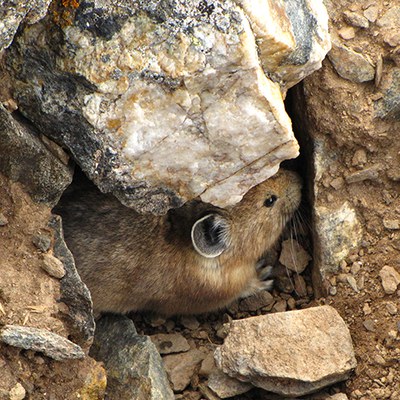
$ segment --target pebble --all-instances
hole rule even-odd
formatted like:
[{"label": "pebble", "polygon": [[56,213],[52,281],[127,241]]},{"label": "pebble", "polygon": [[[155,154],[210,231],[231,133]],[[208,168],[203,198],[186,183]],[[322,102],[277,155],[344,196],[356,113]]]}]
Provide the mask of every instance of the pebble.
[{"label": "pebble", "polygon": [[373,5],[364,10],[363,14],[366,19],[370,22],[373,23],[377,20],[379,12],[379,7],[375,5]]},{"label": "pebble", "polygon": [[264,307],[272,306],[274,302],[274,298],[271,293],[265,290],[259,292],[252,296],[250,296],[240,301],[239,306],[239,310],[242,311],[254,312]]},{"label": "pebble", "polygon": [[9,222],[6,216],[2,213],[0,213],[0,226],[6,226]]},{"label": "pebble", "polygon": [[374,360],[376,364],[381,365],[385,365],[386,363],[385,359],[379,354],[378,354],[374,356]]},{"label": "pebble", "polygon": [[38,233],[33,236],[32,241],[32,242],[36,247],[37,248],[44,253],[45,253],[50,249],[51,245],[51,239],[48,234],[46,234]]},{"label": "pebble", "polygon": [[150,324],[153,328],[159,327],[165,324],[166,320],[167,319],[159,315],[153,314],[146,314],[144,318],[146,322]]},{"label": "pebble", "polygon": [[355,30],[354,28],[350,26],[351,27],[345,27],[341,28],[338,32],[339,36],[345,40],[349,40],[354,38],[355,36]]},{"label": "pebble", "polygon": [[391,230],[400,230],[400,220],[396,219],[392,219],[384,218],[383,220],[383,224],[386,229]]},{"label": "pebble", "polygon": [[161,333],[150,336],[151,340],[155,345],[160,354],[167,354],[183,352],[190,350],[190,346],[188,342],[184,336],[180,333],[164,334]]},{"label": "pebble", "polygon": [[375,329],[375,324],[374,320],[370,319],[368,319],[363,322],[363,325],[367,331],[374,332],[375,332],[376,328]]},{"label": "pebble", "polygon": [[382,17],[377,20],[377,25],[380,27],[396,29],[396,28],[400,28],[400,6],[395,6],[391,8],[390,8],[386,13],[382,15]]},{"label": "pebble", "polygon": [[372,311],[370,307],[369,303],[365,303],[363,307],[363,312],[365,316],[369,315],[373,312]]},{"label": "pebble", "polygon": [[8,345],[16,347],[43,353],[47,356],[55,360],[60,361],[70,359],[81,359],[85,357],[85,355],[80,346],[59,335],[46,330],[30,327],[14,325],[5,325],[0,332],[0,340]]},{"label": "pebble", "polygon": [[209,377],[207,384],[210,389],[222,399],[230,398],[236,396],[243,394],[247,392],[253,388],[253,387],[250,383],[242,382],[236,379],[230,377],[219,370],[215,369]]},{"label": "pebble", "polygon": [[284,299],[277,301],[274,305],[272,310],[278,313],[286,311],[287,307],[287,305],[286,300],[282,300]]},{"label": "pebble", "polygon": [[18,383],[10,390],[9,395],[9,400],[22,400],[24,399],[26,395],[26,391],[24,387],[19,383]]},{"label": "pebble", "polygon": [[192,377],[197,367],[200,363],[206,356],[204,353],[196,349],[193,349],[185,353],[177,354],[173,354],[163,357],[163,363],[168,376],[170,381],[172,385],[173,390],[179,392],[185,389],[190,383]]},{"label": "pebble", "polygon": [[392,267],[388,266],[384,266],[379,273],[381,280],[383,288],[386,294],[391,294],[395,293],[400,282],[400,274]]},{"label": "pebble", "polygon": [[64,264],[57,258],[51,254],[46,253],[43,257],[43,263],[41,264],[41,268],[45,271],[51,276],[56,278],[59,279],[63,278],[65,275],[65,271]]},{"label": "pebble", "polygon": [[279,262],[290,270],[300,274],[303,272],[312,258],[304,248],[295,240],[290,239],[282,242],[282,248],[281,253],[279,258]]},{"label": "pebble", "polygon": [[394,302],[387,302],[386,304],[386,308],[389,314],[392,315],[396,315],[398,311],[397,306]]},{"label": "pebble", "polygon": [[194,330],[198,328],[199,328],[200,324],[196,317],[192,316],[182,316],[180,319],[181,324],[186,328],[190,330]]},{"label": "pebble", "polygon": [[199,375],[202,376],[208,377],[216,368],[214,358],[214,356],[212,352],[205,357],[201,364],[199,371]]},{"label": "pebble", "polygon": [[357,275],[361,268],[362,263],[358,261],[359,262],[353,262],[353,263],[350,270],[353,275]]},{"label": "pebble", "polygon": [[351,184],[354,183],[362,182],[368,180],[374,181],[378,179],[379,177],[379,172],[382,168],[381,164],[377,164],[359,171],[354,172],[349,174],[345,177],[347,183]]},{"label": "pebble", "polygon": [[354,277],[350,275],[348,275],[346,279],[350,287],[357,293],[359,292],[359,287],[358,289],[357,283]]},{"label": "pebble", "polygon": [[297,275],[295,276],[294,277],[294,283],[295,291],[298,296],[303,297],[307,296],[307,287],[306,283],[304,279],[301,275]]},{"label": "pebble", "polygon": [[369,23],[368,19],[364,16],[354,12],[348,11],[343,12],[345,21],[351,25],[356,27],[367,28],[369,27]]}]

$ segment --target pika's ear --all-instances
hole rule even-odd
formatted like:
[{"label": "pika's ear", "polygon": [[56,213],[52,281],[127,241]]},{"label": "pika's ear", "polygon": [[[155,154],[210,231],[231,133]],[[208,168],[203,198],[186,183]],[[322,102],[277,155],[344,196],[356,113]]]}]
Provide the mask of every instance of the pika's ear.
[{"label": "pika's ear", "polygon": [[192,242],[195,249],[201,256],[208,258],[214,258],[220,255],[229,245],[229,225],[227,220],[218,214],[209,214],[195,222],[192,228],[191,233]]}]

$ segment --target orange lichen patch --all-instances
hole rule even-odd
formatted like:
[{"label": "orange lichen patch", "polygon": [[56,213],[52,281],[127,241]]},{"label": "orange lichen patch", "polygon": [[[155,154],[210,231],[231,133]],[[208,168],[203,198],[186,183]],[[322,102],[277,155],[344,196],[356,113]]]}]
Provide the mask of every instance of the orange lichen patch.
[{"label": "orange lichen patch", "polygon": [[71,7],[69,8],[77,9],[79,6],[80,5],[78,1],[74,0],[62,0],[62,5],[66,8]]}]

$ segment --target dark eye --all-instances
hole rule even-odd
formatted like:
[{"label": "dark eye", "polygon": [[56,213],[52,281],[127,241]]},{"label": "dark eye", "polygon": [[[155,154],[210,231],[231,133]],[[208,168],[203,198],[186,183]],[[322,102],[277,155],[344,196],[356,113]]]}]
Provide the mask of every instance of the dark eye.
[{"label": "dark eye", "polygon": [[278,198],[277,196],[273,195],[271,195],[271,196],[267,198],[264,202],[264,206],[267,207],[272,207]]}]

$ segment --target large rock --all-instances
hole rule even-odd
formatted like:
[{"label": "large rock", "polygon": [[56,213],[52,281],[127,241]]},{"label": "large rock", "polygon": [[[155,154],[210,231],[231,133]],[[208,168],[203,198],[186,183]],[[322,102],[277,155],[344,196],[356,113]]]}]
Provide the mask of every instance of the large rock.
[{"label": "large rock", "polygon": [[[141,212],[164,213],[168,208],[178,206],[189,199],[199,196],[205,201],[221,206],[237,203],[249,188],[274,174],[282,160],[297,157],[298,149],[282,99],[281,86],[266,78],[262,67],[268,63],[272,48],[279,47],[280,32],[284,32],[288,42],[283,52],[270,62],[283,88],[291,85],[316,68],[329,48],[326,13],[320,1],[304,1],[298,13],[291,2],[241,2],[243,9],[231,1],[145,1],[90,1],[82,1],[77,9],[70,10],[68,23],[53,20],[55,15],[61,15],[65,9],[56,9],[41,23],[26,28],[9,51],[7,59],[8,66],[15,78],[15,97],[21,112],[36,124],[42,132],[68,147],[82,168],[103,191],[112,192],[126,204]],[[280,30],[272,35],[268,24],[272,18]],[[262,66],[258,58],[257,43],[262,44]]]},{"label": "large rock", "polygon": [[272,314],[240,320],[232,321],[229,333],[222,346],[216,350],[215,355],[217,366],[230,376],[284,396],[300,396],[312,393],[324,387],[348,378],[352,370],[356,366],[356,362],[349,330],[335,309],[329,306],[322,306],[303,310]]},{"label": "large rock", "polygon": [[72,182],[72,170],[68,165],[68,156],[54,143],[46,142],[50,148],[40,139],[38,134],[34,132],[32,127],[17,121],[0,103],[0,171],[12,180],[21,182],[35,201],[48,203],[50,206],[54,206],[58,201],[63,191]]},{"label": "large rock", "polygon": [[173,400],[174,396],[163,368],[161,358],[155,346],[147,336],[138,336],[132,321],[126,317],[115,315],[105,315],[97,323],[95,338],[90,354],[96,359],[104,362],[107,372],[107,398],[119,400]]}]

